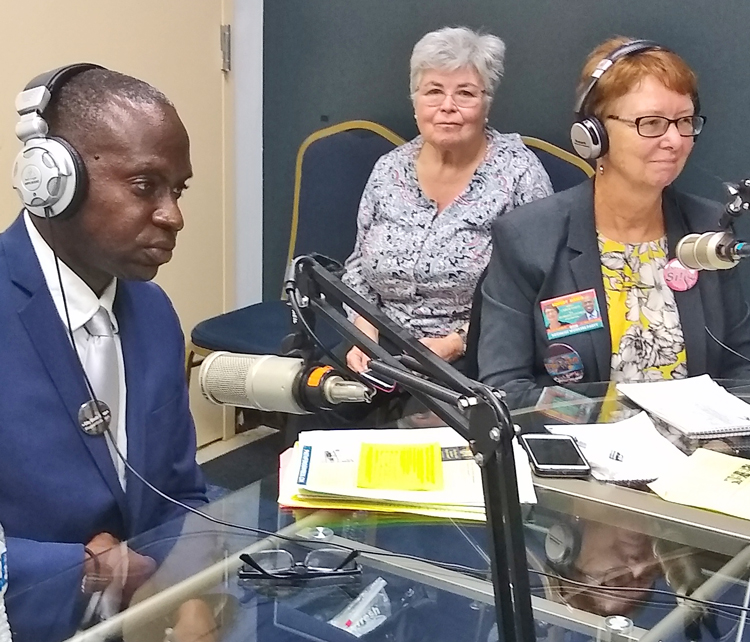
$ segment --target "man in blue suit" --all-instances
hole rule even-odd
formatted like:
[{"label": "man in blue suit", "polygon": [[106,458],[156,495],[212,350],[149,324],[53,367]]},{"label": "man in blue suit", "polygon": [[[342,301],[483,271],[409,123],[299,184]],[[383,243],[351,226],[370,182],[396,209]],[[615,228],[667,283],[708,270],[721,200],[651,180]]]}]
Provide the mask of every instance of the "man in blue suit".
[{"label": "man in blue suit", "polygon": [[[66,212],[27,205],[12,225],[0,235],[0,453],[0,520],[7,536],[9,585],[6,603],[15,641],[61,640],[73,634],[85,617],[110,614],[126,606],[133,591],[154,569],[156,561],[120,544],[180,516],[182,510],[153,493],[125,468],[103,436],[84,434],[78,412],[91,398],[85,378],[89,347],[93,337],[88,322],[99,312],[111,327],[117,359],[110,382],[120,395],[110,423],[116,442],[134,469],[167,495],[196,507],[206,502],[204,482],[195,461],[195,437],[184,373],[184,344],[178,318],[166,294],[150,281],[171,257],[176,238],[184,223],[178,201],[192,173],[188,135],[172,104],[159,92],[142,81],[89,65],[58,75],[49,103],[38,111],[49,126],[49,134],[65,140],[80,157],[77,194]],[[210,630],[212,621],[206,606],[194,600],[180,612],[181,620]],[[178,619],[176,639],[198,639],[199,635],[186,635]],[[23,171],[24,188],[33,183],[33,171]]]}]

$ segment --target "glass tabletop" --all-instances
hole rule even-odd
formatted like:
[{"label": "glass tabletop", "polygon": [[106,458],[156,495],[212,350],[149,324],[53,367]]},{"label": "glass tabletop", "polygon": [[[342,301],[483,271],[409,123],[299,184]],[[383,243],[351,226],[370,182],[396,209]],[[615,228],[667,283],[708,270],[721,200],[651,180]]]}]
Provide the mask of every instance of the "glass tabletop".
[{"label": "glass tabletop", "polygon": [[[448,640],[497,640],[486,526],[475,522],[361,511],[293,510],[278,507],[278,477],[273,475],[207,506],[208,514],[244,528],[215,524],[195,515],[128,543],[146,554],[161,548],[163,561],[154,575],[139,588],[127,610],[72,637],[76,641],[114,639],[164,642],[174,624],[175,610],[186,600],[199,595],[213,611],[219,625],[212,640],[351,640],[353,636],[375,641]],[[538,504],[524,507],[524,535],[538,640],[638,639],[643,640],[750,640],[745,624],[750,594],[747,577],[750,566],[750,521],[664,501],[643,486],[630,487],[586,479],[534,478]],[[535,392],[512,409],[513,421],[524,431],[538,431],[551,424],[615,421],[634,409],[627,401],[614,397],[603,384]],[[241,553],[263,559],[263,550],[284,549],[301,566],[310,551],[322,549],[357,550],[361,574],[325,578],[305,577],[291,582],[252,576],[240,579]],[[750,387],[740,382],[721,382],[741,399],[750,396]],[[712,446],[744,455],[742,441],[721,440]],[[400,421],[401,426],[430,424],[428,414]]]}]

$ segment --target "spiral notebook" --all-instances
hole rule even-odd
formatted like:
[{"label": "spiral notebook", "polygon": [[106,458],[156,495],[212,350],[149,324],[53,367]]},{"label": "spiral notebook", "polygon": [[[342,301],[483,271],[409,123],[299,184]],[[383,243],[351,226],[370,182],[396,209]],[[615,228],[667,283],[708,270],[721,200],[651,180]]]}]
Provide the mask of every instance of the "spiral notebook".
[{"label": "spiral notebook", "polygon": [[686,379],[654,382],[617,384],[617,391],[651,414],[674,428],[686,436],[699,439],[716,437],[743,436],[750,435],[750,405],[729,392],[706,375]]}]

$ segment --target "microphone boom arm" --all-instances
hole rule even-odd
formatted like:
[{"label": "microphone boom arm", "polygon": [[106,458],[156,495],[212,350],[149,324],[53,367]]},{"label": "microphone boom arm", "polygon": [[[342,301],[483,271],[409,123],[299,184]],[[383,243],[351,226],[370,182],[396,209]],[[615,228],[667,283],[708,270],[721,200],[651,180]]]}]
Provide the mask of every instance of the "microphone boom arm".
[{"label": "microphone boom arm", "polygon": [[[302,256],[294,260],[284,288],[297,315],[305,316],[304,320],[293,318],[295,325],[307,328],[314,324],[314,315],[323,316],[343,336],[371,357],[373,370],[386,373],[468,441],[482,475],[487,525],[490,530],[491,564],[498,632],[506,642],[532,642],[536,639],[523,529],[523,518],[519,499],[513,448],[514,429],[509,409],[502,400],[504,394],[466,377],[444,361],[326,269],[314,257]],[[429,386],[401,363],[398,358],[355,326],[332,301],[346,305],[372,324],[380,334],[419,366],[418,370],[439,383],[431,382]]]}]

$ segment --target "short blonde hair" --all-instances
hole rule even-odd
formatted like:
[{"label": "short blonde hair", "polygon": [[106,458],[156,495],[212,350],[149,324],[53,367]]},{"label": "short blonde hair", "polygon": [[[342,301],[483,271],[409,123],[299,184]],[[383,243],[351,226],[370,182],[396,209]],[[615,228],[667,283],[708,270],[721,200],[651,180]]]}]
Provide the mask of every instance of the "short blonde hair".
[{"label": "short blonde hair", "polygon": [[[583,115],[593,115],[601,120],[610,104],[632,90],[647,76],[653,76],[669,89],[677,93],[690,96],[696,106],[696,114],[699,106],[696,74],[683,59],[675,53],[666,49],[652,49],[624,56],[619,59],[603,74],[594,87],[582,107]],[[634,40],[623,36],[615,36],[598,45],[589,55],[581,73],[578,90],[579,96],[590,83],[592,74],[599,63],[610,55],[618,48]]]}]

